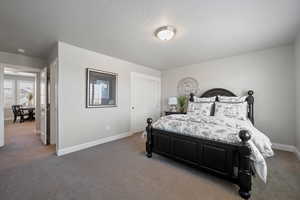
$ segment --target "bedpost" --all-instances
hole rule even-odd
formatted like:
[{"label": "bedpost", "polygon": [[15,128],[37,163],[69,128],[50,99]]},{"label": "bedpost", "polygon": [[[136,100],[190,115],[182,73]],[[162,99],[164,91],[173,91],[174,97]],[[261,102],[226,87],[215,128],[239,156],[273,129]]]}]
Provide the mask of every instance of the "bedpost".
[{"label": "bedpost", "polygon": [[152,122],[153,122],[152,118],[148,118],[147,120],[147,124],[148,124],[146,128],[147,135],[146,148],[147,157],[150,158],[152,157]]},{"label": "bedpost", "polygon": [[192,93],[190,93],[190,97],[189,100],[190,102],[194,102],[194,94]]},{"label": "bedpost", "polygon": [[239,136],[242,141],[242,143],[240,147],[239,148],[239,169],[238,178],[239,176],[238,184],[240,188],[239,191],[240,196],[245,199],[249,199],[251,195],[250,193],[251,189],[251,178],[250,157],[251,150],[250,149],[248,142],[251,137],[251,136],[248,131],[244,130],[239,131]]},{"label": "bedpost", "polygon": [[248,96],[246,100],[247,100],[249,107],[248,113],[248,117],[252,123],[253,125],[254,123],[254,105],[253,107],[254,102],[254,98],[253,96],[254,92],[253,90],[249,90],[248,92]]}]

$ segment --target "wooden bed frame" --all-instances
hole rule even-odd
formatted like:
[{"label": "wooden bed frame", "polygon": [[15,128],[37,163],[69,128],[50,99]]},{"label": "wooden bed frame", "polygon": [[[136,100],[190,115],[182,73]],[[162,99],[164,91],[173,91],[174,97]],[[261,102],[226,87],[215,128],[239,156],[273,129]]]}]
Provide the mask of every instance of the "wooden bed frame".
[{"label": "wooden bed frame", "polygon": [[[239,193],[242,198],[249,199],[250,197],[252,175],[250,157],[251,151],[247,141],[251,138],[250,134],[245,130],[240,130],[239,135],[241,142],[237,144],[224,143],[222,142],[199,138],[153,128],[152,125],[152,119],[148,117],[147,122],[148,126],[146,128],[147,134],[146,149],[147,157],[152,157],[152,152],[172,158],[189,164],[204,170],[227,179],[231,181],[239,186]],[[228,90],[220,88],[215,88],[205,92],[201,97],[211,97],[220,95],[225,96],[236,96],[235,94]],[[248,91],[248,96],[246,100],[248,103],[248,118],[254,123],[253,103],[254,103],[253,91]],[[190,101],[193,101],[194,94],[190,94]]]}]

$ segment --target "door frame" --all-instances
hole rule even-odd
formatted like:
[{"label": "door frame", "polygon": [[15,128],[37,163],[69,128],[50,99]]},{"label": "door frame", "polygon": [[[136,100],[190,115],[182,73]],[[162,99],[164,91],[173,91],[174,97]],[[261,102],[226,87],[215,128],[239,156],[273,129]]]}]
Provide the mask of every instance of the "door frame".
[{"label": "door frame", "polygon": [[[36,88],[35,86],[36,93],[35,91],[36,99],[36,131],[40,131],[39,123],[40,106],[38,102],[40,102],[40,82],[39,77],[40,73],[43,68],[36,68],[25,66],[16,65],[3,63],[0,63],[0,114],[0,147],[4,146],[5,145],[5,141],[4,120],[4,108],[3,104],[4,100],[4,69],[5,67],[9,67],[18,69],[22,70],[26,70],[30,69],[31,74],[32,73],[36,73]],[[56,139],[55,137],[56,143],[56,151],[57,153],[58,143],[58,132],[56,132]],[[57,94],[56,92],[55,95],[55,99],[58,99]],[[55,72],[55,76],[58,76],[58,72],[56,71]],[[55,61],[57,65],[58,63],[57,58]],[[56,82],[56,86],[55,89],[57,89],[57,86],[58,82]],[[57,79],[59,77],[56,77],[56,81]],[[46,64],[47,68],[49,67]],[[58,113],[56,113],[57,117]],[[57,100],[56,103],[57,105]]]},{"label": "door frame", "polygon": [[[4,120],[5,122],[4,115],[4,69],[5,67],[23,70],[25,70],[31,73],[35,73],[36,75],[36,85],[35,89],[36,101],[38,102],[39,100],[39,93],[38,89],[39,87],[39,80],[38,76],[39,76],[40,69],[32,67],[17,65],[2,63],[0,63],[0,102],[3,102],[1,103],[0,104],[0,147],[4,146],[5,144],[5,139]],[[38,113],[39,109],[38,103],[37,106],[36,109],[36,113]],[[39,118],[39,115],[36,115],[36,119],[38,122]],[[38,127],[36,127],[36,130],[38,130]],[[35,123],[38,124],[40,123]]]},{"label": "door frame", "polygon": [[[159,88],[160,102],[161,100],[161,95],[162,97],[161,90],[161,77],[155,76],[150,75],[137,72],[131,72],[130,87],[130,133],[134,133],[138,130],[134,130],[134,116],[132,107],[136,106],[135,105],[134,98],[135,95],[134,90],[134,86],[135,78],[138,77],[153,80],[158,81],[160,86]],[[160,106],[160,112],[161,110],[161,105]],[[145,123],[145,128],[146,126],[146,121]],[[161,102],[159,103],[161,104]]]},{"label": "door frame", "polygon": [[[58,59],[56,58],[51,62],[49,66],[50,66],[49,72],[50,72],[50,117],[50,144],[54,144],[55,142],[56,148],[56,153],[58,150],[58,142],[59,138],[58,129]],[[55,135],[55,137],[54,142],[52,138],[51,140],[51,136]]]},{"label": "door frame", "polygon": [[1,103],[0,104],[0,147],[4,146],[5,145],[4,128],[4,65],[0,63],[0,102],[3,102]]},{"label": "door frame", "polygon": [[[48,73],[48,67],[45,67],[41,69],[39,75],[39,95],[40,99],[39,104],[40,110],[39,114],[41,115],[40,118],[40,119],[44,118],[45,120],[46,121],[40,120],[39,121],[40,125],[40,129],[39,131],[40,135],[40,139],[41,139],[43,144],[45,145],[49,145],[49,139],[50,133],[46,132],[48,131],[48,112],[49,112],[47,108],[48,108],[48,76],[47,71]],[[44,102],[42,102],[41,95],[42,97],[42,92],[45,93]],[[41,88],[41,86],[44,81],[45,83],[45,84],[44,88]],[[44,127],[44,129],[41,128]],[[41,105],[44,104],[43,106]]]}]

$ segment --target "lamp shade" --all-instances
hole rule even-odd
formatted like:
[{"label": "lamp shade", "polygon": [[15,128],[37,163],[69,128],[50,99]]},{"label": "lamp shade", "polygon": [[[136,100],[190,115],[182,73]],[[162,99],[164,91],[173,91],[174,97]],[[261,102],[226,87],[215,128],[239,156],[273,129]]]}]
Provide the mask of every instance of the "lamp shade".
[{"label": "lamp shade", "polygon": [[169,97],[168,101],[168,105],[177,105],[178,104],[177,97]]}]

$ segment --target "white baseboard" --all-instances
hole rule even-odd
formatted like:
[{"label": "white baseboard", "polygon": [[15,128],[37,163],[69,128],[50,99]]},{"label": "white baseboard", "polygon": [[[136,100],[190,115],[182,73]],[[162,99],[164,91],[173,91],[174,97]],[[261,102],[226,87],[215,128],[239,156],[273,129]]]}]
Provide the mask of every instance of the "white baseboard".
[{"label": "white baseboard", "polygon": [[[70,153],[78,151],[92,147],[98,145],[109,142],[113,141],[127,137],[131,136],[134,133],[130,132],[126,132],[121,134],[108,137],[85,143],[73,146],[58,150],[56,154],[59,156],[65,155]],[[300,152],[295,146],[282,144],[276,143],[272,143],[272,148],[274,149],[286,151],[295,153],[300,160]]]},{"label": "white baseboard", "polygon": [[291,152],[295,152],[296,151],[296,147],[291,145],[282,144],[278,143],[272,143],[272,148],[279,150],[287,151]]},{"label": "white baseboard", "polygon": [[286,151],[295,153],[300,160],[300,152],[295,146],[283,144],[276,143],[272,143],[272,148],[274,149]]},{"label": "white baseboard", "polygon": [[132,134],[131,132],[126,132],[121,134],[108,137],[99,139],[94,141],[89,142],[77,145],[65,148],[58,150],[56,154],[58,155],[56,156],[60,156],[68,154],[74,152],[89,148],[94,146],[109,142],[120,139],[133,135]]}]

